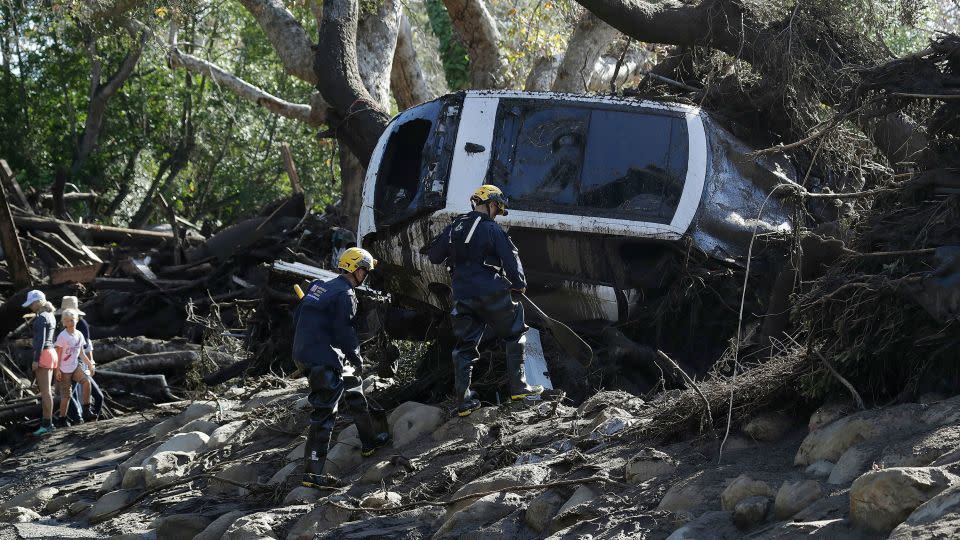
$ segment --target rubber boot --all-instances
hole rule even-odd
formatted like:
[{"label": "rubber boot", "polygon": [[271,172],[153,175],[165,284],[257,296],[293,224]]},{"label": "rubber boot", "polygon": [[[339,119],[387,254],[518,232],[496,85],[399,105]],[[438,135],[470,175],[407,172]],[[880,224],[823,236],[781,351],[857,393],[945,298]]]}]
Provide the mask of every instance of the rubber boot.
[{"label": "rubber boot", "polygon": [[525,335],[522,335],[518,340],[509,340],[506,345],[506,366],[509,379],[510,391],[510,396],[511,400],[521,400],[542,394],[544,390],[543,386],[537,385],[530,386],[526,381],[524,369],[525,345]]},{"label": "rubber boot", "polygon": [[366,411],[355,416],[354,421],[358,431],[358,436],[361,442],[361,455],[364,457],[372,456],[378,449],[383,447],[391,442],[391,437],[388,431],[384,430],[378,430],[370,412]]},{"label": "rubber boot", "polygon": [[304,473],[302,481],[303,486],[315,488],[328,487],[336,484],[336,479],[322,473],[328,450],[330,435],[320,424],[311,424],[308,433],[304,451]]}]

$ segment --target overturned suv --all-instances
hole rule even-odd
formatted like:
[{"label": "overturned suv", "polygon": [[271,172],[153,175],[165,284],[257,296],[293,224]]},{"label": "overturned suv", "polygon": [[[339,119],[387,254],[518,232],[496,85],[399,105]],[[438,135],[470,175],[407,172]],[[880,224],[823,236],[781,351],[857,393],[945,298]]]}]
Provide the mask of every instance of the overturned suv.
[{"label": "overturned suv", "polygon": [[469,211],[469,195],[484,182],[500,186],[510,200],[510,214],[498,219],[518,247],[528,279],[528,295],[553,317],[570,323],[590,321],[626,322],[645,309],[645,300],[663,293],[697,260],[710,260],[712,269],[728,267],[731,272],[743,267],[752,236],[781,236],[792,228],[787,210],[771,193],[775,185],[795,179],[795,170],[789,162],[751,155],[752,150],[697,107],[625,98],[503,91],[479,91],[448,95],[406,110],[392,120],[374,151],[365,181],[358,234],[362,245],[376,254],[385,269],[382,286],[413,310],[444,312],[449,306],[449,277],[445,268],[432,264],[418,251],[456,215]]}]

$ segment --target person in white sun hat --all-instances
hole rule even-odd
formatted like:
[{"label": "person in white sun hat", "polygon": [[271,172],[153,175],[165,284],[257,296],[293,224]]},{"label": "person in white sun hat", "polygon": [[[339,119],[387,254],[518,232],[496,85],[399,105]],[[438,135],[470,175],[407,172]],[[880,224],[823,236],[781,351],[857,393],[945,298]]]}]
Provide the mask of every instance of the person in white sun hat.
[{"label": "person in white sun hat", "polygon": [[60,408],[60,418],[66,418],[68,406],[72,390],[72,382],[79,382],[82,387],[82,402],[85,408],[89,410],[91,399],[91,384],[86,372],[78,367],[81,359],[88,366],[90,376],[95,375],[95,367],[85,351],[86,339],[82,333],[75,328],[80,316],[79,309],[65,309],[60,316],[65,329],[58,335],[55,345],[61,360],[56,376],[61,393]]},{"label": "person in white sun hat", "polygon": [[38,436],[46,435],[54,429],[52,422],[53,399],[51,386],[53,373],[58,369],[59,365],[57,352],[54,348],[54,339],[56,328],[56,322],[53,314],[55,310],[54,305],[46,300],[45,294],[39,290],[30,290],[22,307],[28,307],[36,315],[31,324],[33,335],[33,360],[31,365],[41,397],[42,418],[40,427],[33,434]]},{"label": "person in white sun hat", "polygon": [[[68,413],[66,418],[73,422],[88,421],[97,419],[103,408],[104,396],[101,389],[92,375],[86,363],[80,363],[80,368],[89,379],[92,402],[84,405],[82,399],[82,385],[74,382],[72,398],[68,404]],[[89,358],[92,365],[96,365],[94,360],[92,335],[90,327],[85,317],[85,313],[79,309],[79,302],[77,296],[64,296],[61,302],[60,313],[68,309],[75,309],[79,315],[75,328],[82,334],[85,339],[84,351]]]}]

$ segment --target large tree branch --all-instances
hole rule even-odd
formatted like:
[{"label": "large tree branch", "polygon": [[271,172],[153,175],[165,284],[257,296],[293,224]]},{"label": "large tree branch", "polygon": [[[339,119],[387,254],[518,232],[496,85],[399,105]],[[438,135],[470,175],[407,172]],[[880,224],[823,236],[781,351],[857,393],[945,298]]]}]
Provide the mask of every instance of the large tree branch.
[{"label": "large tree branch", "polygon": [[212,63],[181,51],[175,47],[169,50],[168,61],[171,68],[182,68],[195,74],[208,77],[217,84],[244,99],[260,106],[274,114],[302,122],[312,127],[319,127],[326,123],[326,113],[327,105],[318,94],[314,94],[310,105],[291,103],[273,95],[228,72],[222,68]]},{"label": "large tree branch", "polygon": [[588,90],[590,81],[595,71],[595,65],[603,52],[607,49],[617,36],[619,32],[590,12],[585,12],[580,18],[568,42],[566,51],[558,69],[556,78],[552,86],[552,91],[584,93]]},{"label": "large tree branch", "polygon": [[314,68],[314,55],[312,49],[313,44],[309,38],[304,28],[280,0],[239,0],[242,5],[251,13],[277,53],[287,73],[313,85],[318,84],[318,76]]},{"label": "large tree branch", "polygon": [[506,83],[504,75],[507,65],[506,60],[500,50],[501,37],[493,17],[482,0],[442,0],[459,37],[466,48],[470,59],[470,82],[472,89],[501,88]]},{"label": "large tree branch", "polygon": [[391,87],[399,108],[403,110],[423,102],[430,100],[433,96],[427,85],[414,47],[412,31],[409,19],[404,14],[401,18],[391,74]]}]

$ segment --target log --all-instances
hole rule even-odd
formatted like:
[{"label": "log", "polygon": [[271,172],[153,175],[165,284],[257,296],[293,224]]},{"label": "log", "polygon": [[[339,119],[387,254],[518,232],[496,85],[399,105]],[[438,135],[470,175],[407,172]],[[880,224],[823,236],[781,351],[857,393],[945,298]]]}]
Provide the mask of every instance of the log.
[{"label": "log", "polygon": [[[145,289],[144,285],[144,281],[130,278],[115,278],[99,277],[93,280],[92,288],[101,290],[141,291]],[[200,284],[195,280],[162,280],[159,279],[147,282],[155,285],[161,289],[169,289],[188,286],[192,284]]]},{"label": "log", "polygon": [[65,226],[74,233],[81,233],[96,241],[114,242],[127,244],[158,245],[173,238],[173,233],[167,232],[124,228],[93,224],[78,223],[34,216],[19,215],[14,217],[14,221],[18,227],[28,230],[38,230],[54,232],[61,232],[60,226]]},{"label": "log", "polygon": [[253,364],[253,359],[246,359],[220,369],[203,377],[203,382],[208,386],[215,386],[223,383],[246,372]]},{"label": "log", "polygon": [[0,179],[12,200],[10,202],[29,214],[35,213],[11,169],[5,160],[0,159]]},{"label": "log", "polygon": [[[63,198],[64,202],[76,201],[97,200],[101,195],[94,191],[89,192],[78,192],[64,193]],[[41,193],[40,196],[41,201],[47,202],[53,200],[53,195],[50,193]]]},{"label": "log", "polygon": [[0,239],[13,282],[19,287],[26,287],[31,285],[33,280],[28,267],[17,229],[8,202],[5,182],[0,182]]},{"label": "log", "polygon": [[164,375],[142,375],[112,372],[107,370],[98,370],[94,376],[102,388],[117,392],[123,392],[139,394],[150,398],[159,403],[177,401],[181,400],[171,392]]},{"label": "log", "polygon": [[97,328],[93,328],[94,340],[94,350],[95,358],[98,364],[105,364],[126,357],[148,354],[199,350],[199,345],[189,343],[184,340],[174,340],[170,341],[148,338],[141,336],[129,338],[125,337],[116,337],[101,339],[97,339]]},{"label": "log", "polygon": [[[121,373],[144,374],[162,374],[179,377],[202,359],[199,351],[174,351],[130,356],[113,361],[107,364],[107,369],[112,372]],[[233,357],[219,351],[208,350],[204,352],[204,357],[212,361],[220,368],[233,364]]]},{"label": "log", "polygon": [[21,421],[32,418],[40,418],[41,414],[41,407],[39,403],[25,403],[17,405],[9,406],[0,408],[0,424],[5,423],[12,423]]}]

